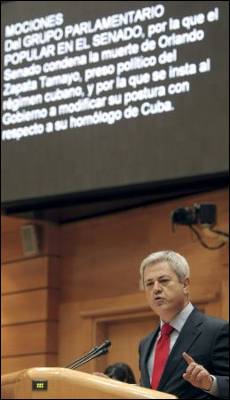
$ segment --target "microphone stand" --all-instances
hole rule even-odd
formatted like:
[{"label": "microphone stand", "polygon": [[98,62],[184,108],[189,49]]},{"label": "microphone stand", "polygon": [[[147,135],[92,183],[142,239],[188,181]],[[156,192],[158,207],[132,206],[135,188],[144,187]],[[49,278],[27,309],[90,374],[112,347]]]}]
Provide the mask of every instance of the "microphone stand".
[{"label": "microphone stand", "polygon": [[89,361],[91,361],[91,360],[107,353],[108,353],[108,348],[104,348],[100,350],[97,353],[93,354],[86,359],[80,361],[70,368],[72,369],[76,369],[78,368]]},{"label": "microphone stand", "polygon": [[98,349],[98,346],[94,346],[96,347],[93,347],[90,351],[79,358],[75,360],[71,363],[65,366],[65,368],[69,368],[71,369],[75,364],[76,363],[80,362],[80,361],[85,359],[89,357],[90,355],[95,353]]},{"label": "microphone stand", "polygon": [[80,358],[75,360],[71,363],[65,366],[65,368],[75,369],[87,362],[99,356],[107,353],[108,351],[108,347],[111,346],[111,341],[107,340],[104,340],[106,341],[99,346],[96,346],[89,351],[89,352],[85,354],[81,357]]}]

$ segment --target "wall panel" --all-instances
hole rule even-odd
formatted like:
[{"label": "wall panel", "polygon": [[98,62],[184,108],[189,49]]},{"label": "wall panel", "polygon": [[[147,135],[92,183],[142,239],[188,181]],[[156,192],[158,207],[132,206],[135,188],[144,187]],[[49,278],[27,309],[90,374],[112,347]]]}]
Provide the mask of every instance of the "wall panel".
[{"label": "wall panel", "polygon": [[45,289],[39,289],[37,290],[25,291],[23,292],[10,294],[2,296],[2,302],[1,306],[2,310],[2,325],[6,325],[18,323],[33,322],[44,320],[58,320],[58,293],[57,289],[50,289],[49,292]]},{"label": "wall panel", "polygon": [[57,356],[52,354],[43,354],[41,355],[36,355],[18,356],[6,358],[2,359],[2,364],[1,368],[2,374],[13,372],[28,368],[37,367],[58,366],[57,365]]},{"label": "wall panel", "polygon": [[10,325],[2,327],[2,350],[1,352],[4,357],[30,354],[55,353],[57,352],[57,339],[56,335],[57,327],[57,323],[44,321],[45,322],[40,322],[20,324]]},{"label": "wall panel", "polygon": [[[18,369],[36,366],[36,360],[42,366],[47,366],[52,360],[53,366],[57,365],[59,303],[60,296],[59,289],[59,242],[58,237],[59,231],[56,225],[35,221],[29,221],[8,217],[2,217],[2,255],[1,274],[2,302],[1,306],[2,314],[2,336],[1,340],[2,354],[2,368],[5,373]],[[22,225],[31,223],[41,226],[41,245],[39,254],[35,257],[29,256],[24,253],[22,246],[21,229]]]}]

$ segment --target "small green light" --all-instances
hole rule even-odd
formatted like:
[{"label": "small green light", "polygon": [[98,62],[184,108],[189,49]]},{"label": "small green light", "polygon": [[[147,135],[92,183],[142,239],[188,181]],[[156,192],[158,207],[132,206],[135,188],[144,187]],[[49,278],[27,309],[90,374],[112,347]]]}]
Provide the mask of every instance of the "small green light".
[{"label": "small green light", "polygon": [[32,381],[32,390],[39,390],[43,391],[44,390],[48,390],[48,381]]}]

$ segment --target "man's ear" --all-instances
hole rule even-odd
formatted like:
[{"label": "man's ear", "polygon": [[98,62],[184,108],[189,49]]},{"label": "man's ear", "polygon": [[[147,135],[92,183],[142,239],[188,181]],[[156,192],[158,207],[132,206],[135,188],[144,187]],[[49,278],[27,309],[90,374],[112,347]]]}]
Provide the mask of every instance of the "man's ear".
[{"label": "man's ear", "polygon": [[184,283],[183,281],[184,293],[188,294],[189,293],[190,283],[190,278],[185,278]]}]

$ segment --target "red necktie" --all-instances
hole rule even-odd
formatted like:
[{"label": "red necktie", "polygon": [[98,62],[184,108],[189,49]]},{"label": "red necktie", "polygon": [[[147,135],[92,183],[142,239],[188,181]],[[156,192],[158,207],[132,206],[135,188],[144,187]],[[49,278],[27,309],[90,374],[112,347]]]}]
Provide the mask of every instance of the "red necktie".
[{"label": "red necktie", "polygon": [[162,326],[161,331],[161,335],[156,345],[155,353],[154,364],[152,375],[152,381],[151,385],[154,390],[158,387],[160,379],[162,374],[169,355],[170,349],[170,338],[169,336],[172,331],[174,328],[167,323],[166,323]]}]

